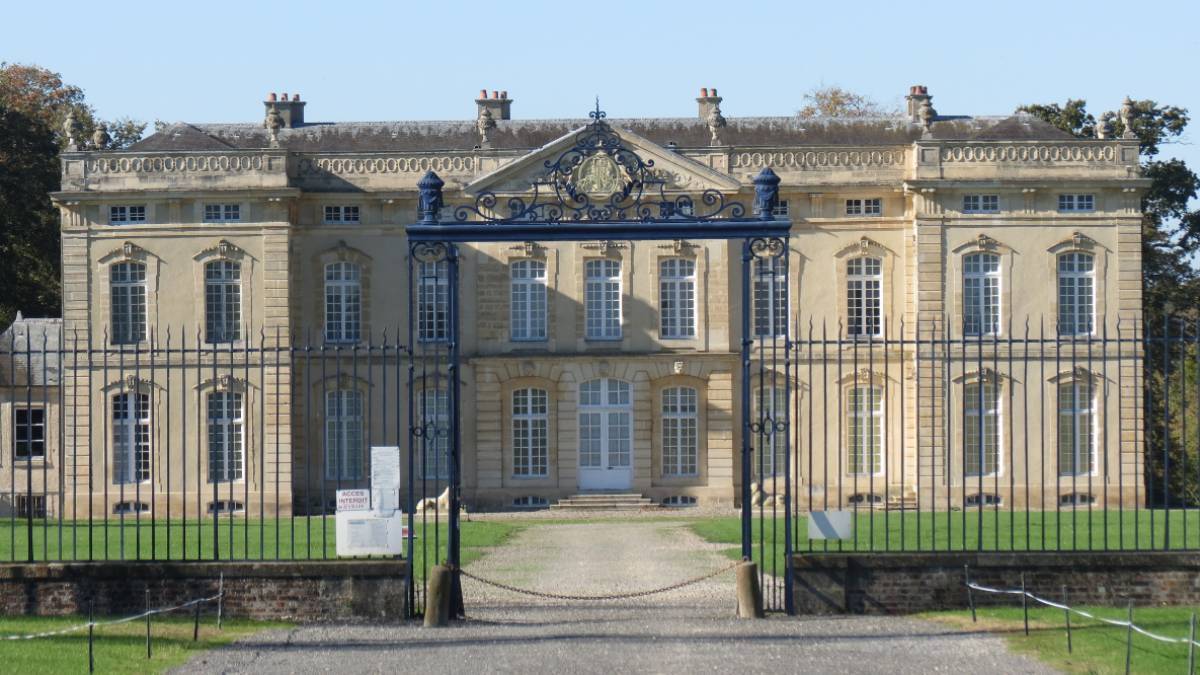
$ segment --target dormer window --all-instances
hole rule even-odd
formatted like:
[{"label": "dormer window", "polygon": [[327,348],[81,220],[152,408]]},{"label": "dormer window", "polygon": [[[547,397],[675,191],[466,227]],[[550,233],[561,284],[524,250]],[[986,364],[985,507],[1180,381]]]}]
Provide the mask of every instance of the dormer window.
[{"label": "dormer window", "polygon": [[847,199],[845,202],[845,214],[849,216],[878,216],[882,214],[881,202],[881,198],[869,198],[867,199]]},{"label": "dormer window", "polygon": [[360,222],[360,209],[358,206],[342,205],[337,206],[324,206],[324,223],[329,224],[357,223]]},{"label": "dormer window", "polygon": [[1058,212],[1090,212],[1095,210],[1095,200],[1093,194],[1060,194],[1058,197]]},{"label": "dormer window", "polygon": [[973,214],[984,213],[999,213],[998,195],[977,194],[963,195],[963,213]]},{"label": "dormer window", "polygon": [[204,209],[204,222],[236,222],[240,221],[240,204],[205,204]]},{"label": "dormer window", "polygon": [[115,225],[133,223],[142,223],[146,221],[146,205],[119,205],[117,206],[111,206],[109,210],[109,223]]}]

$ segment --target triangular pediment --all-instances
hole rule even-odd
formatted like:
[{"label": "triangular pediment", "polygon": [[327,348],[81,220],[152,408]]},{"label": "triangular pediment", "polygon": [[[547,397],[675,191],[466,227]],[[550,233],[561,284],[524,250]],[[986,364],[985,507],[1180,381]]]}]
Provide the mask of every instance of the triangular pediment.
[{"label": "triangular pediment", "polygon": [[[612,127],[612,131],[618,135],[624,148],[632,152],[649,165],[649,171],[656,177],[665,181],[664,188],[667,192],[696,194],[710,189],[723,193],[736,193],[742,188],[738,180],[660,145],[624,128]],[[580,134],[586,132],[589,127],[585,126],[574,130],[547,144],[474,180],[464,188],[467,193],[475,195],[489,192],[497,194],[520,194],[530,191],[532,185],[545,181],[551,172],[546,163],[554,164],[564,153],[575,147]]]}]

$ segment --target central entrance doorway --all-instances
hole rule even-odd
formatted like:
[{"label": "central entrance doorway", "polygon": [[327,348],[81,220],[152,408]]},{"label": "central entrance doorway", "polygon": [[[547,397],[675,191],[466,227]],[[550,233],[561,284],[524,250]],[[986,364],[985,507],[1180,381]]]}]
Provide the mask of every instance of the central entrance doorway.
[{"label": "central entrance doorway", "polygon": [[626,490],[632,488],[632,408],[631,383],[614,378],[600,378],[585,382],[580,386],[579,415],[579,489],[584,490]]}]

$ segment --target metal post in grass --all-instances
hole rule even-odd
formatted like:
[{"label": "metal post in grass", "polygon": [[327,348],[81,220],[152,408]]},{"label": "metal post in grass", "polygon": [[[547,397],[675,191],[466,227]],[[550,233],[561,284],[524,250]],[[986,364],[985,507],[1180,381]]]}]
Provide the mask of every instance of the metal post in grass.
[{"label": "metal post in grass", "polygon": [[89,598],[88,611],[88,673],[94,673],[94,600]]},{"label": "metal post in grass", "polygon": [[1130,675],[1131,669],[1132,641],[1133,629],[1133,611],[1132,600],[1128,601],[1127,623],[1127,644],[1125,664],[1125,671],[1126,675]]},{"label": "metal post in grass", "polygon": [[1192,675],[1195,671],[1195,653],[1197,616],[1194,611],[1191,616],[1189,637],[1188,654],[1188,675]]},{"label": "metal post in grass", "polygon": [[148,583],[145,592],[146,622],[146,659],[152,659],[151,633],[151,610],[150,589]]},{"label": "metal post in grass", "polygon": [[967,591],[967,597],[973,623],[977,623],[976,609],[975,604],[973,599],[973,595],[969,573],[969,564],[965,564],[964,567],[965,582]]},{"label": "metal post in grass", "polygon": [[1066,584],[1062,586],[1062,591],[1066,629],[1067,645],[1068,653],[1073,653],[1069,601]]},{"label": "metal post in grass", "polygon": [[219,577],[219,581],[217,599],[217,626],[218,630],[222,630],[223,608],[223,571]]},{"label": "metal post in grass", "polygon": [[200,610],[201,604],[198,600],[195,605],[194,614],[193,642],[198,641],[200,618]]},{"label": "metal post in grass", "polygon": [[1021,588],[1024,629],[1024,633],[1027,637],[1029,634],[1028,607],[1028,595],[1026,589],[1025,573],[1022,573],[1020,578],[1021,580]]}]

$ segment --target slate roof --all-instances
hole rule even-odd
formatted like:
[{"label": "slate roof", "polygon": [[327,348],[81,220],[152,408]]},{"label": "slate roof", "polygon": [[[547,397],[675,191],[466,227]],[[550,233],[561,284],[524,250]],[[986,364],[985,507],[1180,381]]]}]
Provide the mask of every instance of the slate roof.
[{"label": "slate roof", "polygon": [[[426,121],[309,123],[279,132],[281,146],[296,152],[471,151],[479,142],[473,119],[469,121]],[[921,137],[921,127],[902,117],[816,120],[793,117],[728,118],[721,137],[725,144],[742,147],[809,145],[864,145],[907,144]],[[261,149],[269,146],[267,132],[260,123],[220,124],[174,123],[131,146],[128,151],[215,151],[235,149]],[[1068,140],[1073,137],[1041,120],[1023,113],[1009,117],[945,117],[933,124],[933,137],[943,140]],[[537,149],[588,123],[586,119],[501,120],[489,135],[494,148],[505,150]],[[626,128],[661,145],[673,142],[684,148],[709,146],[710,134],[705,122],[697,118],[612,118],[607,121],[614,127]]]},{"label": "slate roof", "polygon": [[[14,322],[0,335],[0,383],[11,386],[25,386],[31,383],[34,387],[57,386],[61,381],[61,365],[68,359],[65,355],[60,359],[62,327],[62,318],[23,318],[19,312]],[[35,390],[32,395],[40,401],[41,392]]]}]

